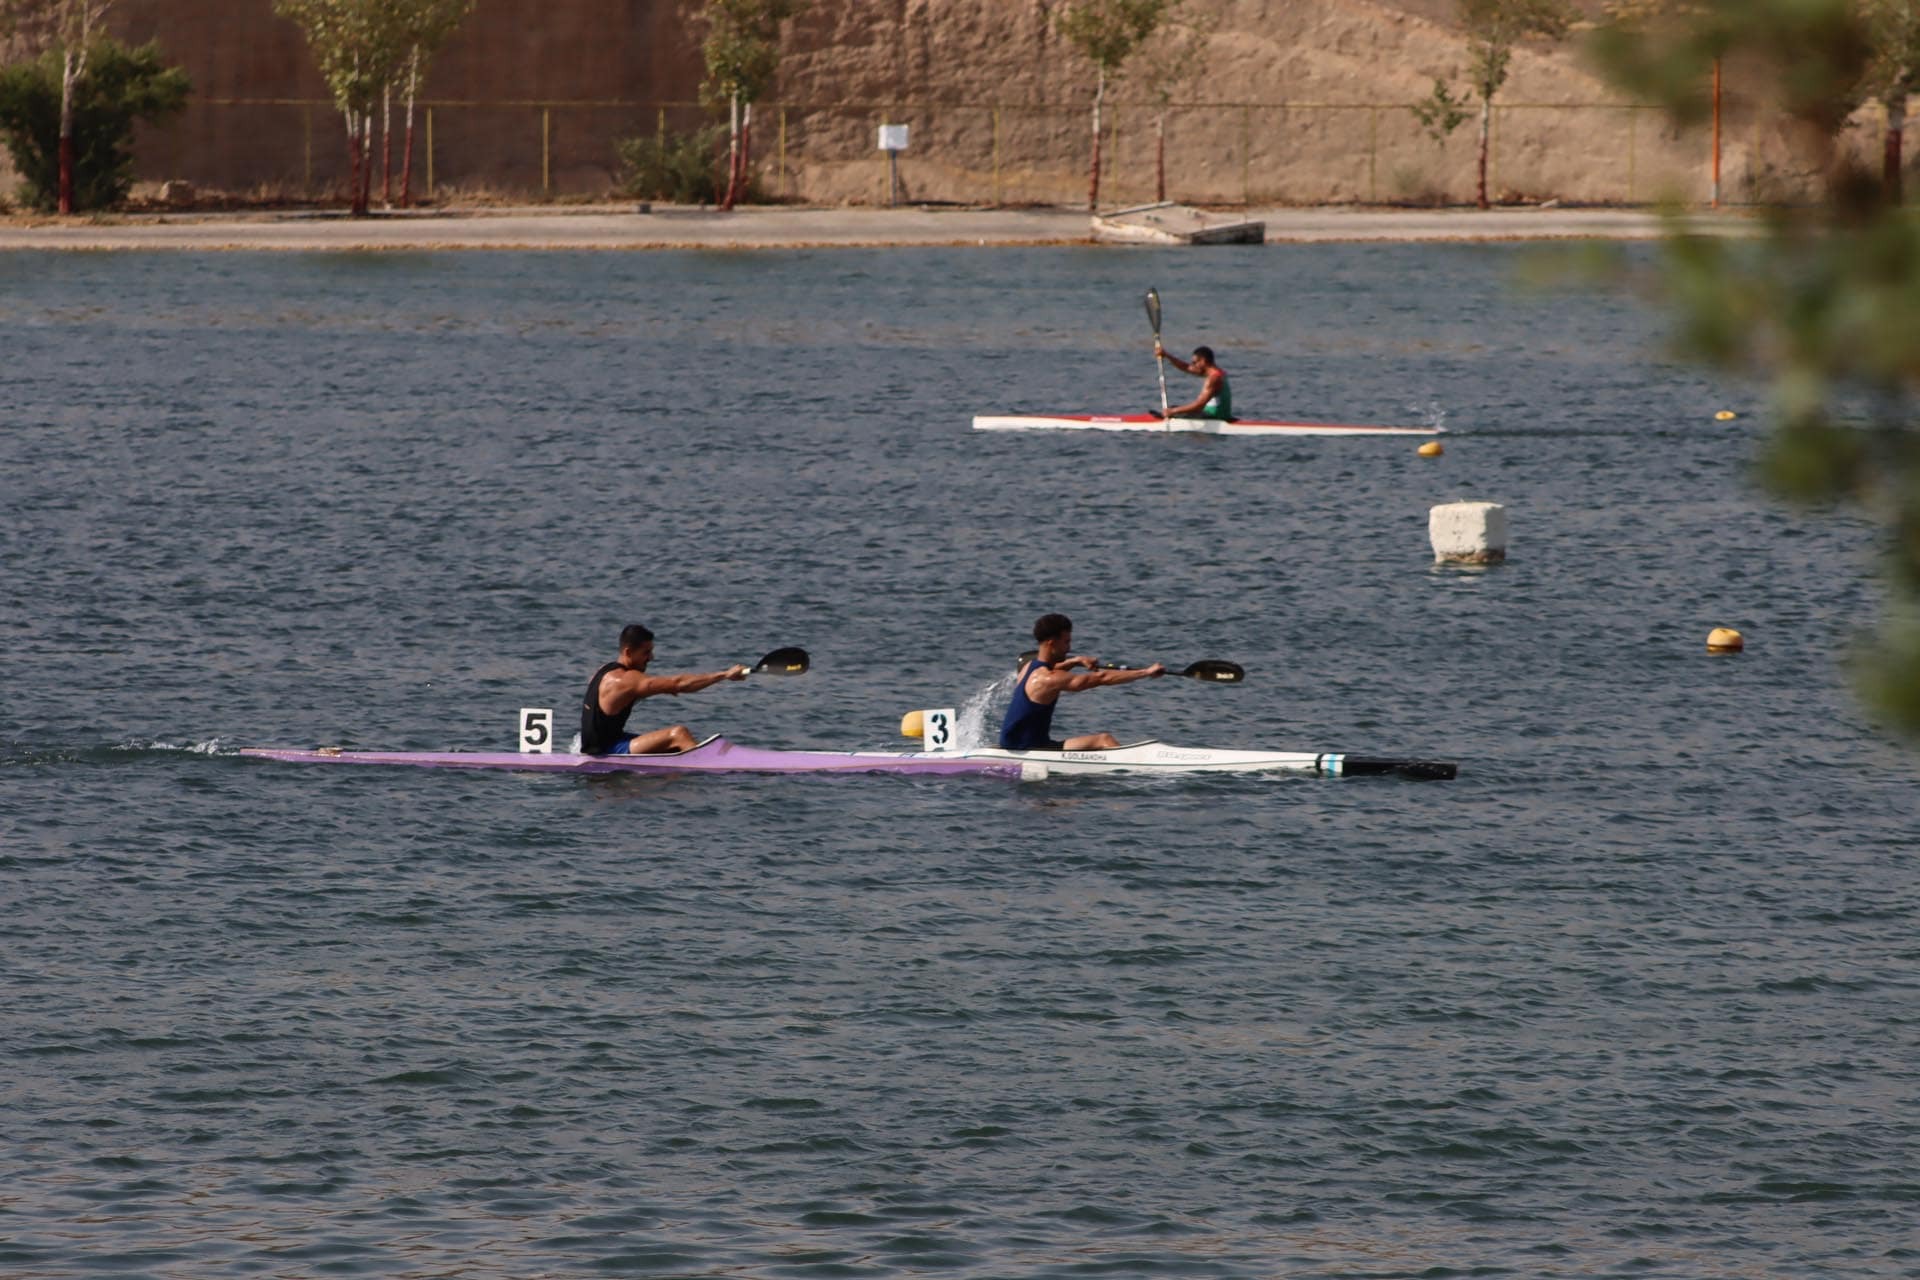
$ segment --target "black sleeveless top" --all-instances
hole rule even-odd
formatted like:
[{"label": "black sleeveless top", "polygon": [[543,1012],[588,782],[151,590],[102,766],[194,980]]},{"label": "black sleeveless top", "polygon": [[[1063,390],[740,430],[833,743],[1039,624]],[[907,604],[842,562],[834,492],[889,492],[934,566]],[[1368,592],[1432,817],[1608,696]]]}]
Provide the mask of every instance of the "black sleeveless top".
[{"label": "black sleeveless top", "polygon": [[1004,717],[999,743],[1003,749],[1020,751],[1042,749],[1058,749],[1057,744],[1050,739],[1051,725],[1055,704],[1037,704],[1029,698],[1026,691],[1026,681],[1035,671],[1052,668],[1052,664],[1037,659],[1021,674]]},{"label": "black sleeveless top", "polygon": [[626,670],[622,664],[617,661],[604,664],[591,678],[581,709],[580,732],[580,751],[589,755],[602,755],[627,737],[626,727],[633,703],[616,716],[607,714],[601,710],[598,696],[600,684],[605,675],[616,669]]}]

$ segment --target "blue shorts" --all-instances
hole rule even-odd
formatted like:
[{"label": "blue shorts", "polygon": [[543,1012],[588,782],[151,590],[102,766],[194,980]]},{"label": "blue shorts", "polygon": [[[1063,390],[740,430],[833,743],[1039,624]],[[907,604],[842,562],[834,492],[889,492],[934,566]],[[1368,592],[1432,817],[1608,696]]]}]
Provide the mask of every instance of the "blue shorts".
[{"label": "blue shorts", "polygon": [[634,737],[630,736],[620,740],[608,748],[603,755],[630,755],[630,747]]}]

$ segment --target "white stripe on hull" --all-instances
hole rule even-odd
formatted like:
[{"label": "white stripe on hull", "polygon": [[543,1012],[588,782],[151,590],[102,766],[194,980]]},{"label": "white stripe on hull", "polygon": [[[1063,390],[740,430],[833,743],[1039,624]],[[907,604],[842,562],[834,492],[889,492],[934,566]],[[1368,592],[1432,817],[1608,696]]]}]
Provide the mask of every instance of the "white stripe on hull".
[{"label": "white stripe on hull", "polygon": [[1106,751],[1043,751],[1018,752],[986,747],[950,754],[969,760],[1000,760],[1043,765],[1049,774],[1095,774],[1136,773],[1159,774],[1286,772],[1340,776],[1344,755],[1327,753],[1227,750],[1180,747],[1149,740]]}]

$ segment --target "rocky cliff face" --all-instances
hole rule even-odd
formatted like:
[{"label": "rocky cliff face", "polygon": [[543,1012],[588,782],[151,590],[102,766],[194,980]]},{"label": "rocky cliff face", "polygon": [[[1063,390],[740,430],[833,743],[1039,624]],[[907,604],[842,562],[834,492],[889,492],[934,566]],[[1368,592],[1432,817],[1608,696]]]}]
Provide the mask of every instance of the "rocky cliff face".
[{"label": "rocky cliff face", "polygon": [[[1441,77],[1463,93],[1464,50],[1449,0],[1188,0],[1214,24],[1210,39],[1163,115],[1138,75],[1115,86],[1105,118],[1103,205],[1151,200],[1163,131],[1169,197],[1205,204],[1465,200],[1472,196],[1474,123],[1440,144],[1424,135],[1408,110]],[[815,202],[877,202],[887,195],[886,160],[875,148],[876,125],[909,124],[911,149],[898,160],[903,199],[973,203],[1084,201],[1093,74],[1053,29],[1062,0],[817,0],[791,27],[779,87],[759,111],[755,150],[763,190]],[[706,119],[696,102],[701,74],[694,0],[544,0],[538,7],[484,1],[433,66],[423,92],[415,183],[514,193],[603,193],[611,183],[616,138]],[[273,15],[269,0],[120,0],[113,25],[124,39],[156,39],[193,76],[197,98],[182,120],[142,137],[138,165],[142,179],[187,178],[202,190],[316,192],[345,182],[345,141],[296,27]],[[1623,104],[1568,45],[1521,48],[1494,120],[1493,189],[1516,199],[1647,200],[1671,189],[1696,199],[1706,194],[1707,140],[1674,134],[1655,113]],[[1731,84],[1724,185],[1730,199],[1805,180],[1784,144],[1745,111],[1743,85]]]},{"label": "rocky cliff face", "polygon": [[[1405,105],[1424,98],[1439,77],[1463,93],[1464,49],[1448,0],[1191,0],[1214,24],[1196,73],[1177,84],[1164,122],[1150,105],[1152,85],[1124,78],[1113,92],[1103,204],[1152,199],[1159,132],[1166,129],[1168,195],[1198,202],[1291,202],[1466,199],[1472,191],[1474,125],[1465,125],[1442,145],[1424,136]],[[900,169],[911,199],[1067,202],[1085,198],[1093,72],[1053,30],[1059,0],[980,0],[972,5],[913,0],[875,3],[826,0],[794,24],[779,96],[792,103],[841,103],[832,109],[787,109],[784,152],[770,155],[772,186],[815,200],[865,200],[885,192],[884,161],[873,152],[873,126],[885,121],[909,123],[913,141]],[[1628,111],[1568,45],[1518,50],[1496,119],[1495,186],[1513,195],[1591,200],[1649,198],[1666,182],[1702,191],[1703,143],[1666,134],[1649,113]]]}]

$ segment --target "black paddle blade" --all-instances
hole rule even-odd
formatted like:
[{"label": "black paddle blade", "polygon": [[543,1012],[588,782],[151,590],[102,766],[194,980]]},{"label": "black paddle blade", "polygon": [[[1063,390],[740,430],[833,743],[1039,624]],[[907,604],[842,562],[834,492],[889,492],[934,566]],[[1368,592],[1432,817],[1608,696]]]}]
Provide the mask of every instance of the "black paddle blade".
[{"label": "black paddle blade", "polygon": [[1037,650],[1021,652],[1016,661],[1016,668],[1020,667],[1033,660],[1038,656]]},{"label": "black paddle blade", "polygon": [[1156,288],[1149,288],[1145,296],[1145,308],[1153,332],[1157,338],[1161,333],[1161,305],[1159,296]]},{"label": "black paddle blade", "polygon": [[1209,682],[1232,683],[1244,682],[1246,674],[1243,668],[1237,664],[1222,660],[1202,660],[1191,664],[1177,674]]},{"label": "black paddle blade", "polygon": [[1455,762],[1425,760],[1360,758],[1349,756],[1342,760],[1341,776],[1396,776],[1417,780],[1450,780],[1457,778],[1458,768]]},{"label": "black paddle blade", "polygon": [[787,675],[800,675],[810,670],[810,658],[806,650],[796,647],[785,647],[770,652],[751,668],[752,674]]}]

